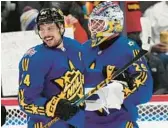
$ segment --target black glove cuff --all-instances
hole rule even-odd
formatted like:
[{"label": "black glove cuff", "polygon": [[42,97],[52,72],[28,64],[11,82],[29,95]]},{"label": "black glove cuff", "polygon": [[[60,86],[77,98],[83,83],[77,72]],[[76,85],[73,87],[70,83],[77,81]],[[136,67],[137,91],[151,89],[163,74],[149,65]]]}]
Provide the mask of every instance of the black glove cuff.
[{"label": "black glove cuff", "polygon": [[71,118],[78,112],[79,112],[80,108],[75,105],[71,105],[73,104],[68,100],[64,99],[61,99],[57,105],[56,112],[55,111],[55,116],[59,117],[61,119],[66,121]]}]

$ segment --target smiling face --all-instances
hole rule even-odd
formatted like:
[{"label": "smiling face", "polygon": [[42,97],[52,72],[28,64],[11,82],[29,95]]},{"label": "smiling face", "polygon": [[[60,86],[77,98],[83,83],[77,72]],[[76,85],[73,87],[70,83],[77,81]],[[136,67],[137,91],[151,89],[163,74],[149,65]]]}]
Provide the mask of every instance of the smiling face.
[{"label": "smiling face", "polygon": [[49,23],[47,24],[43,24],[39,25],[39,35],[44,42],[45,42],[48,47],[55,47],[59,46],[62,42],[61,32],[61,28],[58,28],[55,23]]}]

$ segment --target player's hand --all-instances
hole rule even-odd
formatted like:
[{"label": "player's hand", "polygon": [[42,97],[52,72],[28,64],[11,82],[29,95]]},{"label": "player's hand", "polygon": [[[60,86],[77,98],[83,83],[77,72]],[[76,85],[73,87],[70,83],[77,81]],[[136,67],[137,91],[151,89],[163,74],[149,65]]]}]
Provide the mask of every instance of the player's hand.
[{"label": "player's hand", "polygon": [[61,119],[66,121],[73,117],[76,113],[78,113],[80,109],[75,105],[73,105],[70,101],[66,99],[62,99],[55,96],[53,96],[46,104],[46,112],[47,116],[52,117],[59,117]]},{"label": "player's hand", "polygon": [[112,78],[112,76],[117,69],[115,66],[107,65],[108,66],[104,66],[102,70],[102,73],[105,79],[107,78],[107,79],[111,80]]},{"label": "player's hand", "polygon": [[114,66],[108,65],[109,66],[104,66],[102,72],[103,75],[106,80],[107,77],[110,81],[113,80],[123,81],[127,83],[128,83],[129,88],[132,89],[133,88],[132,86],[133,82],[132,84],[133,80],[131,76],[130,78],[129,72],[126,70],[122,73],[116,77],[114,78],[113,79],[113,75],[118,69],[118,68]]},{"label": "player's hand", "polygon": [[153,52],[164,53],[168,52],[168,44],[164,43],[161,43],[153,45],[151,51]]},{"label": "player's hand", "polygon": [[64,17],[65,21],[66,24],[69,25],[73,25],[77,23],[78,23],[78,21],[75,17],[70,14],[69,15]]},{"label": "player's hand", "polygon": [[57,107],[55,115],[61,119],[66,121],[67,120],[71,118],[78,112],[79,112],[80,108],[75,105],[71,105],[73,104],[68,100],[64,99],[61,99],[57,105]]}]

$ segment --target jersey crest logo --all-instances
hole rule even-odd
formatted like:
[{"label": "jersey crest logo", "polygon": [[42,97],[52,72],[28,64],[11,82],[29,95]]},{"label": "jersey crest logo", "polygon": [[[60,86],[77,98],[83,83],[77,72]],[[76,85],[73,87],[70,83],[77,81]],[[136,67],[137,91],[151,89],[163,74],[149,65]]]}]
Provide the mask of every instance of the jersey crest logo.
[{"label": "jersey crest logo", "polygon": [[59,95],[60,98],[65,98],[72,101],[76,101],[78,99],[83,96],[84,92],[83,92],[84,76],[79,70],[75,69],[75,68],[71,61],[69,59],[69,64],[70,70],[65,73],[64,76],[63,76],[59,78],[54,80],[54,82],[58,84],[62,89],[62,90]]}]

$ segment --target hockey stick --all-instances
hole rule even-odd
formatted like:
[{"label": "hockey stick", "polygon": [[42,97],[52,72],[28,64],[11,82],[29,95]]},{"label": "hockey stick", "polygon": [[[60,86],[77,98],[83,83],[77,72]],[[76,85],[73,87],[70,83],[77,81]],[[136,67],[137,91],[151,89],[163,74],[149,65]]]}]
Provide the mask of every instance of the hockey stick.
[{"label": "hockey stick", "polygon": [[[129,62],[122,67],[124,68],[119,69],[112,75],[112,79],[108,79],[108,78],[99,83],[95,88],[90,91],[81,98],[72,104],[74,104],[78,106],[82,103],[88,98],[92,95],[97,91],[102,88],[106,85],[113,79],[120,75],[122,73],[134,63],[146,54],[147,54],[148,51],[144,50],[141,50],[136,57],[135,57]],[[57,121],[60,119],[57,117],[54,118],[54,119],[49,122],[45,125],[44,124],[43,128],[48,128]]]}]

